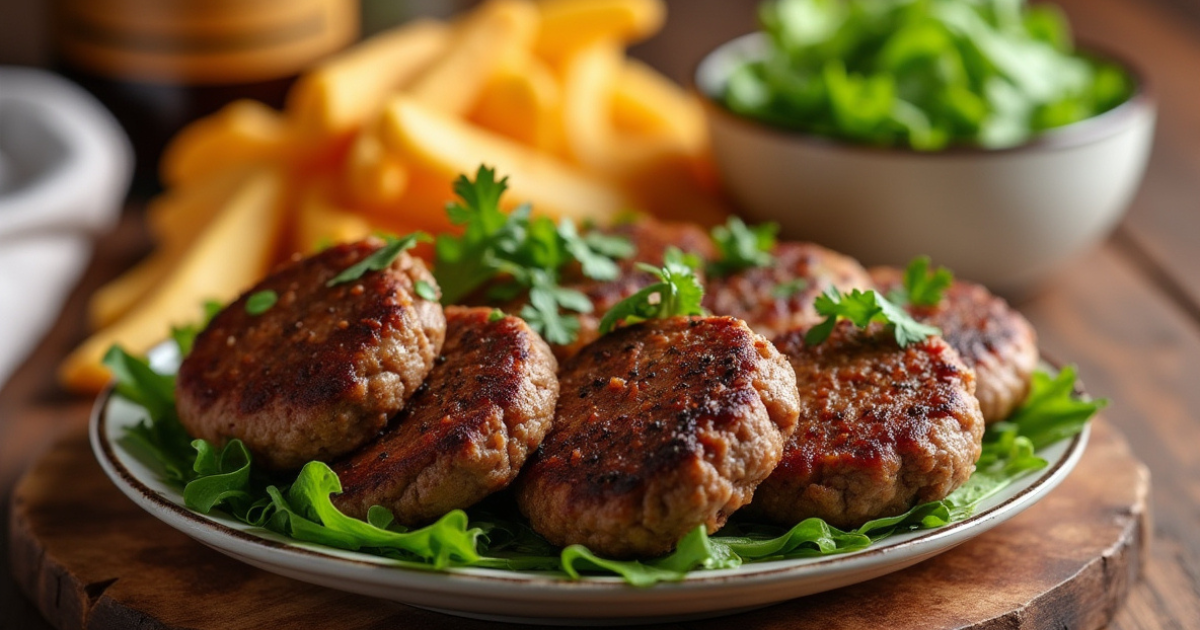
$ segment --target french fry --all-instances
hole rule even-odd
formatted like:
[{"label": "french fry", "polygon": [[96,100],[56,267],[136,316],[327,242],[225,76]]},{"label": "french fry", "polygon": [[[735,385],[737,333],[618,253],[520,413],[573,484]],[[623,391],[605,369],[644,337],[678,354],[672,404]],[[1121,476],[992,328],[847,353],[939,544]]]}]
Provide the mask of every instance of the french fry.
[{"label": "french fry", "polygon": [[416,100],[447,114],[464,115],[475,102],[486,84],[499,69],[530,48],[537,31],[538,11],[528,0],[490,0],[462,23],[446,54],[422,73],[407,91]]},{"label": "french fry", "polygon": [[331,199],[329,182],[321,181],[306,188],[301,194],[296,218],[294,250],[307,254],[319,250],[323,245],[360,240],[371,233],[372,227],[366,219],[341,207]]},{"label": "french fry", "polygon": [[279,112],[259,102],[243,99],[231,103],[212,115],[198,120],[185,127],[171,142],[164,151],[160,165],[160,175],[167,186],[183,186],[195,183],[219,170],[234,165],[245,165],[285,158],[289,147],[289,134],[285,120]]},{"label": "french fry", "polygon": [[257,280],[267,271],[275,252],[281,230],[282,202],[285,188],[283,175],[275,169],[263,168],[252,173],[222,208],[169,275],[159,286],[116,322],[91,336],[65,359],[59,370],[59,381],[70,390],[80,392],[97,392],[105,386],[111,376],[101,361],[112,344],[119,344],[131,352],[143,353],[167,336],[168,325],[188,323],[198,318],[202,302],[208,299],[229,300]]},{"label": "french fry", "polygon": [[294,119],[298,132],[304,137],[317,138],[348,133],[362,126],[380,111],[392,93],[406,86],[440,55],[444,54],[451,39],[452,28],[435,20],[419,19],[370,39],[329,59],[299,79],[288,94],[286,111]]},{"label": "french fry", "polygon": [[448,183],[460,174],[473,172],[482,162],[509,177],[510,193],[506,198],[531,202],[536,211],[556,217],[569,217],[580,221],[588,219],[603,223],[613,220],[621,211],[630,207],[628,200],[621,191],[549,156],[508,139],[425,107],[409,98],[397,97],[386,109],[382,130],[384,141],[408,157],[410,162],[428,170]]},{"label": "french fry", "polygon": [[384,206],[398,202],[404,193],[408,182],[408,172],[403,162],[386,149],[377,134],[363,132],[356,138],[347,158],[345,168],[346,189],[352,199],[360,206],[371,207]]},{"label": "french fry", "polygon": [[560,143],[560,110],[561,96],[558,82],[549,67],[541,59],[525,54],[521,59],[499,70],[484,88],[467,119],[485,128],[537,149],[552,153],[556,152]]},{"label": "french fry", "polygon": [[628,58],[619,68],[612,94],[612,116],[616,130],[638,135],[664,136],[673,140],[688,155],[699,155],[708,143],[703,110],[699,103],[681,88],[645,64]]},{"label": "french fry", "polygon": [[563,61],[580,48],[607,39],[626,44],[646,38],[660,30],[665,20],[666,8],[662,0],[542,0],[539,4],[541,15],[541,24],[534,47],[535,53],[555,65]]}]

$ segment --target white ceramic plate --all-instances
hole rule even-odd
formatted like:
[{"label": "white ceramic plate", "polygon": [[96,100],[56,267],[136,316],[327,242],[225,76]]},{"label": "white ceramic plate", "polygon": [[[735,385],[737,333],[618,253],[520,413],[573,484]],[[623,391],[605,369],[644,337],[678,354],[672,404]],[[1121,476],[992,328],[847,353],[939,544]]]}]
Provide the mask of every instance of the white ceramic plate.
[{"label": "white ceramic plate", "polygon": [[[941,528],[896,535],[858,552],[834,556],[746,564],[736,569],[692,572],[684,581],[636,589],[613,577],[591,577],[575,582],[554,575],[468,568],[437,572],[396,567],[385,558],[294,541],[264,529],[251,527],[216,512],[207,516],[186,509],[181,491],[165,483],[121,445],[125,429],[145,417],[142,409],[107,392],[97,400],[90,426],[90,438],[95,454],[106,473],[127,496],[152,515],[213,549],[262,569],[318,585],[468,617],[550,624],[615,624],[669,621],[729,614],[865,581],[912,565],[947,550],[989,530],[1033,505],[1066,478],[1083,453],[1089,430],[1040,452],[1050,465],[986,501],[971,518]],[[171,360],[157,352],[156,363]]]}]

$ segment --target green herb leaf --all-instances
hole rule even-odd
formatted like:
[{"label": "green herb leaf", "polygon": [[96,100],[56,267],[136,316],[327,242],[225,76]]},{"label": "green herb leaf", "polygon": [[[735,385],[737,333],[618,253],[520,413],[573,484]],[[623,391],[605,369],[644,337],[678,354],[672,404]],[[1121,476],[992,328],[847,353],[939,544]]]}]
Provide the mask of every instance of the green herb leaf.
[{"label": "green herb leaf", "polygon": [[416,294],[423,299],[430,301],[438,301],[438,290],[431,284],[427,281],[423,280],[417,280],[414,286]]},{"label": "green herb leaf", "polygon": [[384,237],[385,245],[355,264],[349,267],[327,282],[325,286],[330,287],[358,280],[368,272],[385,270],[405,251],[415,246],[419,242],[427,242],[431,241],[430,236],[422,232],[416,232],[400,238],[389,236]]},{"label": "green herb leaf", "polygon": [[198,335],[224,307],[222,303],[214,300],[208,300],[204,302],[204,316],[201,324],[190,324],[182,326],[172,326],[170,334],[178,348],[181,359],[189,355],[194,344],[195,339]]},{"label": "green herb leaf", "polygon": [[488,317],[488,322],[493,323],[501,320],[506,316],[503,310],[497,309],[492,309]]},{"label": "green herb leaf", "polygon": [[273,290],[264,290],[255,293],[249,296],[245,305],[245,310],[248,314],[256,316],[264,313],[276,304],[279,295]]},{"label": "green herb leaf", "polygon": [[666,252],[662,269],[639,263],[640,269],[654,275],[659,281],[641,290],[613,306],[601,319],[599,329],[601,334],[606,334],[620,323],[630,324],[651,319],[662,319],[677,316],[702,315],[704,311],[701,305],[704,293],[704,289],[697,278],[692,263],[698,262],[672,247]]},{"label": "green herb leaf", "polygon": [[903,277],[903,290],[895,292],[896,305],[936,306],[940,303],[945,292],[954,282],[953,273],[944,267],[939,267],[934,271],[930,271],[931,262],[929,256],[920,256],[912,260],[907,267]]},{"label": "green herb leaf", "polygon": [[764,267],[771,265],[774,261],[773,252],[779,227],[777,223],[764,223],[749,227],[739,217],[731,217],[725,225],[712,228],[711,236],[718,253],[718,258],[709,264],[709,271],[715,275],[724,276],[749,268]]},{"label": "green herb leaf", "polygon": [[855,288],[848,294],[843,294],[833,286],[813,302],[817,313],[826,317],[825,321],[809,330],[805,339],[807,345],[818,345],[827,339],[840,319],[848,320],[861,329],[873,322],[885,323],[892,330],[898,344],[903,347],[922,341],[928,337],[942,334],[938,328],[919,323],[906,312],[872,290],[864,291]]},{"label": "green herb leaf", "polygon": [[796,278],[791,280],[777,284],[771,291],[772,296],[778,299],[788,300],[794,297],[807,289],[809,285],[807,280],[803,278]]}]

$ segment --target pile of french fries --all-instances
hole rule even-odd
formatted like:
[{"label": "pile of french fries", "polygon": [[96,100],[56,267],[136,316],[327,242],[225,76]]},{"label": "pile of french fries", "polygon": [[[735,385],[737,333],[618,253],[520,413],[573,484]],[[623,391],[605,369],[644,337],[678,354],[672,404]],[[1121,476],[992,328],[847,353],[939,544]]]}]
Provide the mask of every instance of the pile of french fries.
[{"label": "pile of french fries", "polygon": [[492,0],[451,22],[419,20],[372,38],[323,62],[296,81],[282,113],[255,101],[238,101],[182,130],[163,155],[160,172],[167,191],[149,204],[146,217],[158,247],[151,256],[95,293],[88,308],[93,333],[60,367],[60,380],[69,390],[98,392],[110,380],[101,358],[113,343],[140,354],[167,337],[170,328],[199,320],[205,300],[231,301],[293,252],[307,253],[331,243],[359,239],[376,230],[396,233],[453,231],[444,212],[454,178],[485,163],[510,179],[510,202],[531,202],[536,213],[605,223],[628,211],[713,224],[727,216],[710,175],[703,112],[689,94],[644,64],[625,57],[625,46],[656,33],[666,17],[661,0]]}]

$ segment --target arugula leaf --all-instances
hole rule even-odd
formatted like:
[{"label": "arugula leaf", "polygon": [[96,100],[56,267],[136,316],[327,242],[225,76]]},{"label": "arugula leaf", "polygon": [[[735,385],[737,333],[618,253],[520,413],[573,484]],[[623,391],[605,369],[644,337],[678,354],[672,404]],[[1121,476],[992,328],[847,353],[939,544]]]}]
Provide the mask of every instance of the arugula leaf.
[{"label": "arugula leaf", "polygon": [[717,259],[709,263],[709,271],[718,276],[729,275],[748,268],[765,267],[771,265],[775,259],[772,253],[775,246],[779,225],[775,223],[765,223],[748,227],[739,217],[730,217],[725,225],[716,226],[712,229],[711,237],[718,253]]},{"label": "arugula leaf", "polygon": [[264,290],[255,293],[249,296],[245,305],[245,310],[248,314],[257,316],[264,313],[275,305],[278,299],[278,294],[272,290]]},{"label": "arugula leaf", "polygon": [[701,305],[705,291],[696,276],[694,267],[680,250],[672,247],[665,253],[663,268],[657,268],[639,263],[638,268],[655,276],[659,281],[644,288],[613,306],[601,319],[599,330],[601,334],[606,334],[620,323],[630,324],[651,319],[661,319],[676,316],[700,315],[705,312]]},{"label": "arugula leaf", "polygon": [[1022,143],[1037,132],[1101,114],[1127,100],[1135,89],[1127,71],[1076,53],[1062,12],[1044,4],[1029,5],[1023,0],[985,1],[955,0],[770,0],[760,4],[759,18],[769,46],[762,57],[742,62],[731,71],[719,97],[731,111],[775,125],[866,144],[909,147],[926,152],[954,144],[1002,147]]},{"label": "arugula leaf", "polygon": [[442,303],[453,304],[493,282],[487,293],[489,299],[507,301],[528,290],[530,299],[519,315],[536,331],[553,344],[569,344],[576,338],[580,326],[578,318],[563,312],[588,313],[593,306],[581,293],[559,286],[559,276],[568,264],[577,263],[584,276],[598,280],[610,280],[618,277],[619,269],[614,259],[632,255],[634,249],[626,238],[596,233],[580,235],[573,222],[566,218],[556,224],[546,217],[531,217],[531,208],[524,204],[506,216],[500,209],[500,199],[507,186],[507,178],[496,181],[493,169],[481,166],[473,182],[463,175],[455,182],[455,190],[461,200],[447,206],[451,219],[464,228],[461,236],[442,234],[437,239],[434,272],[442,291]]},{"label": "arugula leaf", "polygon": [[930,271],[931,261],[928,256],[920,256],[911,260],[904,273],[902,289],[894,292],[888,296],[898,305],[902,306],[908,304],[919,306],[937,306],[941,301],[945,291],[954,283],[954,276],[948,269],[939,266],[935,271]]},{"label": "arugula leaf", "polygon": [[827,339],[840,319],[848,320],[861,329],[873,322],[885,323],[892,331],[899,346],[904,347],[942,333],[938,328],[917,322],[905,311],[872,290],[864,291],[857,289],[848,294],[841,294],[836,287],[831,287],[815,300],[814,305],[818,314],[826,316],[826,320],[810,329],[804,339],[809,346],[818,345]]},{"label": "arugula leaf", "polygon": [[116,378],[115,394],[144,408],[149,416],[132,427],[127,432],[126,437],[137,449],[150,455],[152,460],[160,466],[165,477],[173,481],[185,481],[191,477],[190,438],[178,420],[175,409],[174,390],[175,376],[154,372],[147,360],[130,355],[119,346],[111,346],[102,362]]},{"label": "arugula leaf", "polygon": [[178,348],[181,359],[189,355],[194,344],[195,339],[198,335],[224,307],[221,302],[214,300],[208,300],[203,303],[204,315],[202,323],[198,324],[189,324],[182,326],[172,326],[170,334]]},{"label": "arugula leaf", "polygon": [[216,448],[205,440],[194,440],[191,446],[197,451],[193,469],[197,476],[185,486],[183,495],[186,507],[207,515],[218,503],[252,502],[249,485],[251,457],[241,440],[234,440],[222,448]]},{"label": "arugula leaf", "polygon": [[358,280],[368,272],[385,270],[405,251],[415,246],[419,242],[427,242],[432,239],[423,232],[415,232],[404,237],[384,236],[385,245],[355,264],[347,268],[326,283],[327,288]]}]

